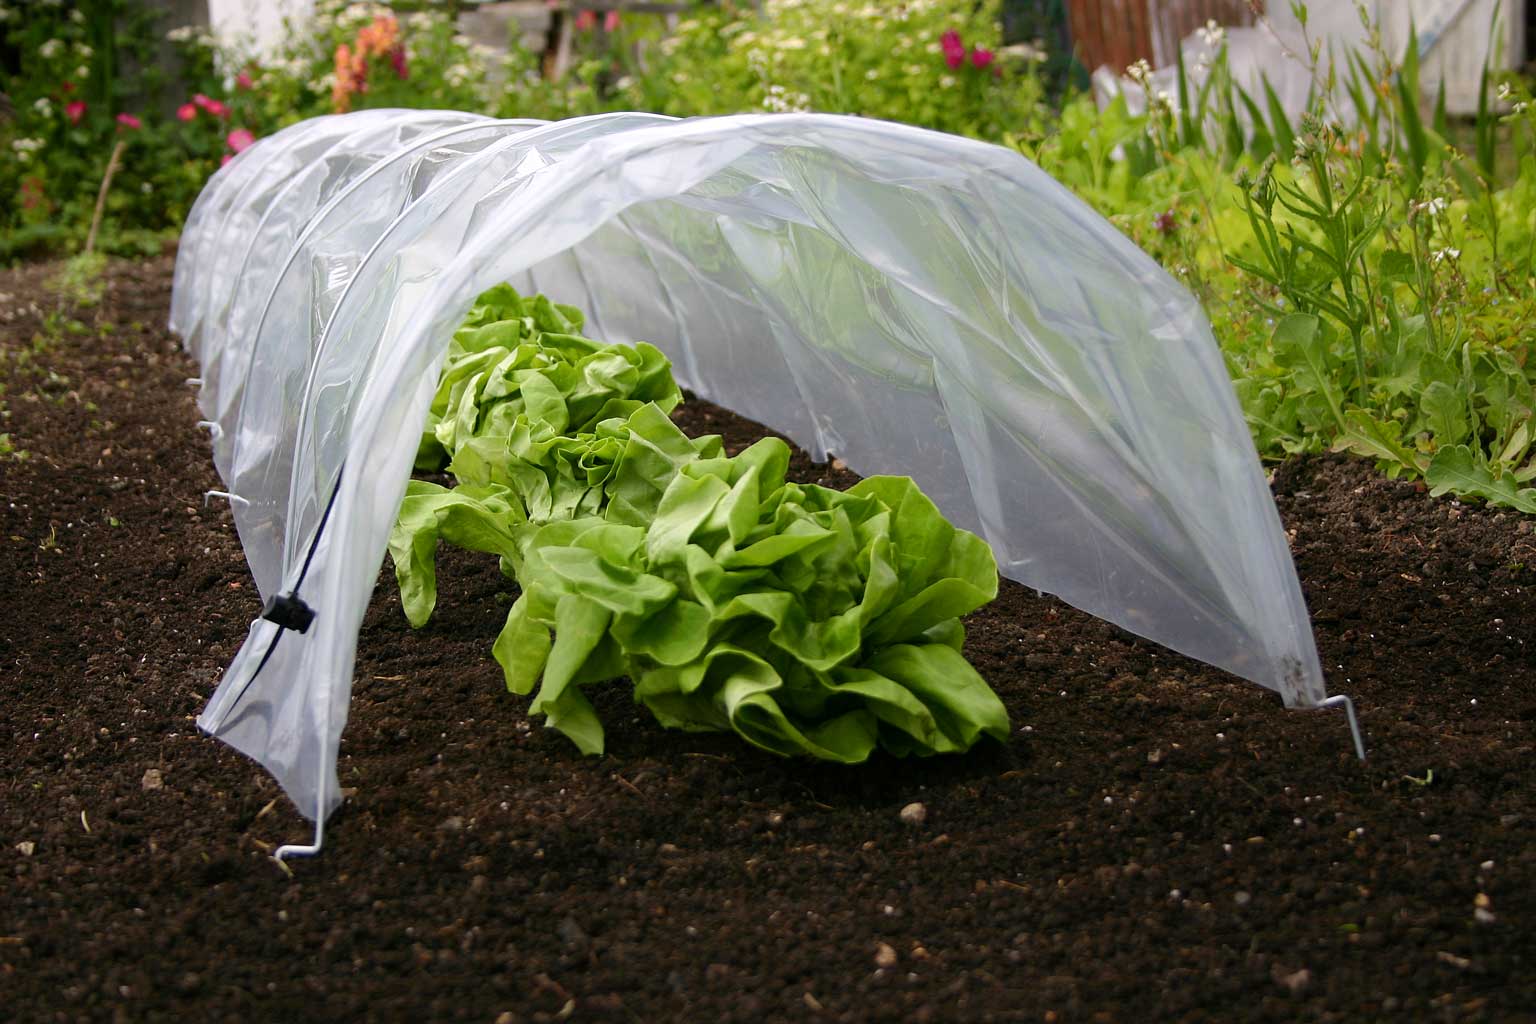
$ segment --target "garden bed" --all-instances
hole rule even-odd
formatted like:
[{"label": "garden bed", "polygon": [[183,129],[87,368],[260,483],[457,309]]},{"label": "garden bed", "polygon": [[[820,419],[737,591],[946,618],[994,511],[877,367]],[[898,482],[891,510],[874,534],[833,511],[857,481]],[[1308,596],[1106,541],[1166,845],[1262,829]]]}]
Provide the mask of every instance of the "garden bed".
[{"label": "garden bed", "polygon": [[[1536,786],[1536,537],[1530,518],[1441,500],[1336,456],[1286,463],[1274,479],[1332,689],[1356,697],[1372,757],[1358,764],[1341,714],[1284,712],[1274,696],[1012,584],[969,624],[968,654],[1010,708],[1015,736],[962,757],[837,767],[773,758],[731,737],[664,732],[616,686],[594,694],[607,728],[608,755],[583,759],[563,737],[531,724],[489,653],[512,590],[491,559],[444,551],[438,612],[422,631],[407,627],[387,570],[361,634],[356,686],[339,766],[351,799],[332,820],[323,857],[281,869],[267,855],[310,831],[261,768],[198,732],[193,721],[259,609],[228,514],[201,494],[217,485],[186,379],[196,370],[165,330],[172,261],[112,264],[100,306],[71,309],[45,288],[56,266],[0,272],[3,429],[28,457],[0,460],[0,661],[2,665],[0,999],[12,1019],[912,1020],[1241,1019],[1516,1019],[1536,978]],[[696,400],[676,416],[689,433],[722,432],[732,453],[762,434],[762,428]],[[796,455],[797,478],[846,487],[855,477]],[[926,810],[919,825],[899,816],[913,802]]]}]

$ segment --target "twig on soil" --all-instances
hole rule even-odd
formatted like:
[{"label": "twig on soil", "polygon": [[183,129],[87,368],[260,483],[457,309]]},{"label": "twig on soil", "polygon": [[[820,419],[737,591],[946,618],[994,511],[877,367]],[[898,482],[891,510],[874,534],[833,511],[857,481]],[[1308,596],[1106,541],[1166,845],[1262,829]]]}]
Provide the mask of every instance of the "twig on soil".
[{"label": "twig on soil", "polygon": [[645,794],[633,783],[626,779],[621,775],[616,773],[612,776],[615,781],[641,799],[649,802]]}]

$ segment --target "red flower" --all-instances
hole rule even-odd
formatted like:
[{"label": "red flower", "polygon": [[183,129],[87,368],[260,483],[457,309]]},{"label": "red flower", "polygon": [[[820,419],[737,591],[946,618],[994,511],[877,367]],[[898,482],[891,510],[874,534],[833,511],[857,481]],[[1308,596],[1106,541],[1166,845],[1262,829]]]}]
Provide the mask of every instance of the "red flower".
[{"label": "red flower", "polygon": [[225,153],[221,159],[221,167],[226,165],[235,158],[233,154]]},{"label": "red flower", "polygon": [[979,47],[974,47],[969,56],[974,67],[978,69],[985,69],[994,62],[995,55],[992,51]]},{"label": "red flower", "polygon": [[577,15],[575,19],[574,26],[577,31],[589,31],[595,28],[598,20],[596,12],[589,10],[582,10]]},{"label": "red flower", "polygon": [[621,20],[621,16],[619,10],[609,10],[605,16],[603,25],[605,32],[612,33],[617,31]]},{"label": "red flower", "polygon": [[237,154],[249,147],[255,140],[253,133],[243,128],[238,128],[229,133],[226,140],[230,148]]},{"label": "red flower", "polygon": [[1166,210],[1156,215],[1153,222],[1156,230],[1165,236],[1173,234],[1177,228],[1177,222],[1173,210]]},{"label": "red flower", "polygon": [[139,130],[142,126],[142,121],[134,115],[127,113],[119,113],[116,118],[117,123],[121,126],[133,130]]},{"label": "red flower", "polygon": [[390,53],[391,64],[398,78],[403,80],[409,77],[406,49],[402,46],[397,46]]},{"label": "red flower", "polygon": [[187,103],[178,107],[176,114],[177,118],[184,122],[192,121],[197,115],[197,107],[191,103]]},{"label": "red flower", "polygon": [[87,103],[79,100],[69,102],[65,106],[65,113],[71,124],[78,124],[86,112],[87,108]]},{"label": "red flower", "polygon": [[61,85],[61,91],[66,94],[72,93],[75,89],[74,83],[66,80]]},{"label": "red flower", "polygon": [[960,35],[956,30],[948,30],[941,36],[941,46],[946,65],[952,69],[957,69],[965,62],[966,50]]},{"label": "red flower", "polygon": [[253,88],[253,79],[249,71],[243,70],[236,75],[236,84],[239,89],[243,91],[248,91]]}]

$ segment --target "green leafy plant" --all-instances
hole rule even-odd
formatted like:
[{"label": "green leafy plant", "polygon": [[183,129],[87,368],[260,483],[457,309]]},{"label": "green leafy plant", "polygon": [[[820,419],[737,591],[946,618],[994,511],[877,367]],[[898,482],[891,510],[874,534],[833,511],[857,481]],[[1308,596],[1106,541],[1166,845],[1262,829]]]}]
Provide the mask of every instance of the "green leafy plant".
[{"label": "green leafy plant", "polygon": [[653,346],[644,343],[634,346],[610,345],[580,336],[585,317],[573,307],[556,305],[543,296],[525,299],[507,284],[483,292],[452,339],[446,364],[433,400],[417,464],[422,469],[439,469],[450,457],[459,461],[454,473],[471,472],[476,479],[487,483],[496,448],[513,439],[514,427],[522,429],[517,443],[526,446],[593,431],[600,422],[627,415],[646,403],[657,403],[665,413],[681,402],[681,393],[672,377],[668,360]]},{"label": "green leafy plant", "polygon": [[996,562],[983,540],[951,526],[909,479],[874,477],[845,492],[786,482],[789,448],[769,438],[732,458],[724,457],[718,437],[687,438],[666,415],[680,397],[666,361],[651,346],[605,346],[575,334],[582,315],[538,296],[527,300],[504,284],[481,295],[455,337],[422,453],[430,466],[450,451],[454,488],[421,479],[410,484],[389,544],[405,611],[413,625],[425,624],[436,602],[435,550],[442,541],[500,556],[502,570],[523,588],[493,649],[514,693],[538,692],[531,707],[588,753],[602,752],[602,728],[580,687],[625,675],[635,683],[635,697],[669,727],[734,731],[765,750],[849,762],[865,760],[877,745],[896,754],[956,753],[986,735],[1006,738],[1008,720],[1000,702],[960,653],[964,632],[958,620],[997,594]]},{"label": "green leafy plant", "polygon": [[594,517],[542,526],[522,542],[521,594],[494,649],[514,693],[538,688],[532,708],[588,753],[602,752],[602,728],[581,686],[623,675],[633,679],[636,697],[666,726],[695,730],[731,730],[765,750],[845,762],[864,761],[877,745],[900,756],[968,750],[983,734],[1006,739],[1008,719],[1001,703],[960,653],[964,632],[958,618],[993,599],[997,586],[996,563],[983,540],[949,525],[909,479],[870,477],[847,492],[785,482],[788,446],[769,437],[734,458],[703,459],[683,465],[662,496],[655,518],[645,526],[627,526]]}]

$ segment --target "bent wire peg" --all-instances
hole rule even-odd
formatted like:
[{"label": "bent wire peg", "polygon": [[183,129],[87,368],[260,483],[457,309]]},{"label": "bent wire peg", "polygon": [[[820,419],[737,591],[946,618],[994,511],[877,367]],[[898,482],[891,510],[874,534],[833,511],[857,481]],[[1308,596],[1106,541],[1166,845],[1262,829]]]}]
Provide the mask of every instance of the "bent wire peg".
[{"label": "bent wire peg", "polygon": [[1338,694],[1324,699],[1315,706],[1319,709],[1343,706],[1357,755],[1361,762],[1366,761],[1366,751],[1358,721],[1355,707],[1351,698],[1346,695]]}]

